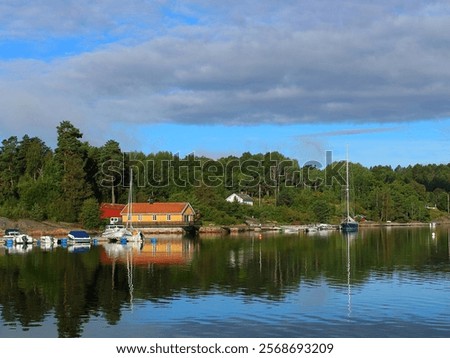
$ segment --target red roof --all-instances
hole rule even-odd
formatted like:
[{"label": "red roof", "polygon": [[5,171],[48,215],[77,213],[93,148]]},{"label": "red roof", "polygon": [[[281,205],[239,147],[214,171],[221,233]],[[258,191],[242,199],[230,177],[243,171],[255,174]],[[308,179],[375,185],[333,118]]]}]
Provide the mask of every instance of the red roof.
[{"label": "red roof", "polygon": [[[190,203],[184,202],[158,202],[154,203],[132,203],[132,210],[133,214],[137,213],[138,214],[169,214],[182,213],[189,204]],[[128,204],[122,210],[121,214],[126,214],[128,209]]]},{"label": "red roof", "polygon": [[101,213],[101,219],[107,219],[113,217],[120,217],[121,215],[121,211],[124,209],[125,205],[123,204],[116,204],[102,203],[100,207]]}]

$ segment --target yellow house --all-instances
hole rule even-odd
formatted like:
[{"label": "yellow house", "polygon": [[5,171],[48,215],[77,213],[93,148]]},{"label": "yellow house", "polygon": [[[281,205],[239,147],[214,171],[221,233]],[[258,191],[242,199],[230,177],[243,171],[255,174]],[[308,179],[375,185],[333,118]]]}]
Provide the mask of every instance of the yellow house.
[{"label": "yellow house", "polygon": [[191,205],[187,202],[158,202],[154,203],[134,203],[126,205],[121,211],[122,221],[125,224],[131,224],[138,227],[140,226],[163,225],[178,225],[182,226],[194,224],[195,212]]}]

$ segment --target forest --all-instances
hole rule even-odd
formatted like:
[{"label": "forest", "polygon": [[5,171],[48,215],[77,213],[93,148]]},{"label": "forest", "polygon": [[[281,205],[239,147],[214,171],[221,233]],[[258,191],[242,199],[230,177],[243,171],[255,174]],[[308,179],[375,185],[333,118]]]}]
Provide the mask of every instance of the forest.
[{"label": "forest", "polygon": [[[80,223],[87,228],[97,228],[105,224],[99,218],[100,203],[127,203],[131,168],[133,173],[133,201],[189,201],[194,208],[203,224],[231,225],[244,223],[250,219],[262,222],[274,222],[282,224],[302,224],[319,222],[338,223],[344,214],[345,162],[341,161],[322,164],[313,162],[301,166],[296,159],[289,158],[278,152],[256,153],[245,152],[240,157],[231,156],[214,159],[192,154],[182,157],[178,154],[164,151],[155,153],[123,152],[118,141],[110,140],[100,147],[96,147],[83,140],[83,133],[69,121],[62,121],[57,127],[57,147],[52,149],[38,137],[23,136],[20,140],[16,135],[2,140],[0,150],[0,216],[12,219],[27,218],[39,221],[71,222]],[[368,168],[356,163],[349,163],[352,215],[361,220],[380,222],[387,221],[406,222],[435,220],[447,215],[450,189],[450,164],[420,164],[404,167],[376,166]],[[225,198],[232,193],[246,193],[254,199],[254,206],[226,202]]]}]

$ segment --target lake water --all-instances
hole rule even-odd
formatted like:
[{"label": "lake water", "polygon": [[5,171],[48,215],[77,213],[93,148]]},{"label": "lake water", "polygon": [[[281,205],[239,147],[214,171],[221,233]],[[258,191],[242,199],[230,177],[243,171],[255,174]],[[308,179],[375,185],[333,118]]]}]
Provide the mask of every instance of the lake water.
[{"label": "lake water", "polygon": [[158,237],[154,240],[147,239],[143,245],[98,244],[85,247],[40,247],[36,245],[27,249],[0,247],[0,337],[284,337],[450,337],[450,262],[449,227],[439,226],[435,228],[402,228],[362,229],[355,235],[348,237],[339,232],[308,234],[275,234],[205,237],[194,239],[175,237]]}]

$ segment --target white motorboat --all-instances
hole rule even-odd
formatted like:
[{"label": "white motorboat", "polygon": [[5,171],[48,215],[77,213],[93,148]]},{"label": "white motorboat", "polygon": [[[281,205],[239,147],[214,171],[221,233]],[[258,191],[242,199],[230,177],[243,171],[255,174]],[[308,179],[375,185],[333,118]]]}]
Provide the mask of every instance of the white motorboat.
[{"label": "white motorboat", "polygon": [[45,235],[40,237],[40,242],[43,243],[47,244],[51,244],[55,243],[56,239],[52,236],[48,235]]},{"label": "white motorboat", "polygon": [[3,237],[4,242],[8,242],[8,241],[12,240],[13,243],[18,244],[32,244],[34,239],[30,236],[26,234],[21,233],[19,230],[15,229],[7,229],[5,230],[5,234]]},{"label": "white motorboat", "polygon": [[57,239],[52,236],[48,235],[44,235],[39,238],[39,242],[41,249],[47,250],[51,250],[56,243],[57,245]]}]

